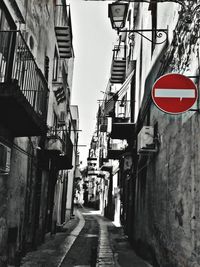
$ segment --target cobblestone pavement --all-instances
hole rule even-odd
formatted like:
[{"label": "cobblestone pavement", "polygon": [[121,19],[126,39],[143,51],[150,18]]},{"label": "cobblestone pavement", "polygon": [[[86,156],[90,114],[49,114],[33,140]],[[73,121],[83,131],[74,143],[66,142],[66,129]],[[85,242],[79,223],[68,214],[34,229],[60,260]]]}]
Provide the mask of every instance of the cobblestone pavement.
[{"label": "cobblestone pavement", "polygon": [[122,227],[117,227],[109,220],[101,216],[98,211],[94,211],[90,209],[83,208],[79,211],[81,211],[83,216],[85,220],[85,225],[70,250],[66,255],[66,257],[61,266],[62,267],[105,267],[152,267],[151,265],[136,255],[136,254],[130,245],[126,236],[124,235]]},{"label": "cobblestone pavement", "polygon": [[124,235],[122,227],[117,227],[109,220],[97,214],[96,218],[100,226],[99,246],[98,248],[97,263],[96,267],[107,267],[111,266],[120,267],[152,267],[151,265],[136,255],[136,254],[130,245],[126,236]]},{"label": "cobblestone pavement", "polygon": [[67,254],[61,265],[61,267],[67,267],[90,266],[95,267],[96,265],[96,257],[98,244],[99,232],[99,226],[97,221],[94,217],[92,212],[88,209],[82,208],[81,211],[85,221],[85,224],[82,230],[76,240]]},{"label": "cobblestone pavement", "polygon": [[23,258],[20,266],[23,267],[57,267],[61,264],[60,263],[65,256],[65,255],[75,240],[83,226],[84,226],[84,221],[81,220],[81,215],[79,211],[75,210],[75,218],[67,222],[67,223],[64,227],[66,230],[66,232],[58,233],[57,234],[52,236],[48,235],[46,238],[46,242],[40,246],[38,247],[36,251],[32,251],[30,252]]},{"label": "cobblestone pavement", "polygon": [[103,223],[100,222],[100,220],[98,220],[100,225],[99,246],[98,247],[97,263],[96,266],[101,267],[112,266],[116,266],[114,258],[114,256],[110,243],[108,236],[108,234],[107,225]]},{"label": "cobblestone pavement", "polygon": [[130,245],[127,238],[123,233],[123,229],[120,227],[115,227],[111,221],[101,216],[98,211],[94,211],[90,209],[80,208],[76,213],[76,218],[67,223],[67,232],[63,233],[59,233],[52,237],[36,251],[30,252],[23,260],[21,267],[108,267],[112,266],[119,267],[153,267],[136,255],[136,254]]}]

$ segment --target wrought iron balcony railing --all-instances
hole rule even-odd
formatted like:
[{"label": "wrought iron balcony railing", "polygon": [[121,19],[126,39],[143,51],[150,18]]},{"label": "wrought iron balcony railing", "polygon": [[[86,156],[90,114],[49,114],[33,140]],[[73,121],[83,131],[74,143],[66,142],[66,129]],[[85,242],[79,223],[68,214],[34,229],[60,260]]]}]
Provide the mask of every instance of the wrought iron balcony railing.
[{"label": "wrought iron balcony railing", "polygon": [[127,151],[128,147],[128,142],[124,140],[125,141],[114,140],[116,139],[109,138],[108,141],[107,158],[110,159],[120,159],[124,154]]},{"label": "wrought iron balcony railing", "polygon": [[46,81],[41,71],[38,67],[32,54],[27,44],[20,31],[0,31],[0,83],[16,83],[19,88],[21,92],[37,114],[40,115],[46,122],[46,112],[47,104],[48,86]]},{"label": "wrought iron balcony railing", "polygon": [[51,139],[58,140],[62,143],[63,148],[65,151],[66,141],[67,135],[67,131],[65,127],[66,126],[61,126],[59,127],[55,126],[50,128],[47,134],[47,138]]},{"label": "wrought iron balcony railing", "polygon": [[113,60],[125,60],[126,58],[126,45],[122,45],[116,46],[115,44],[113,51]]},{"label": "wrought iron balcony railing", "polygon": [[53,157],[55,161],[55,165],[57,169],[71,169],[72,167],[73,146],[71,139],[67,131],[65,126],[57,126],[50,128],[47,134],[48,141],[46,147],[49,157]]}]

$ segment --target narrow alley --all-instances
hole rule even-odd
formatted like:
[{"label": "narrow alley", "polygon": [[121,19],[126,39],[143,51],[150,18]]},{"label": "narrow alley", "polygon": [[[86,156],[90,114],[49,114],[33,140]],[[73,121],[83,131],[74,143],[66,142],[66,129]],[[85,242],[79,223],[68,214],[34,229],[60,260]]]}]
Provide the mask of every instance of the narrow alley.
[{"label": "narrow alley", "polygon": [[80,266],[89,267],[104,267],[108,266],[125,267],[151,267],[151,265],[136,255],[129,243],[126,236],[125,236],[121,227],[117,227],[109,220],[101,216],[99,211],[83,207],[75,210],[75,216],[65,227],[65,233],[58,233],[54,236],[49,237],[45,243],[35,251],[28,253],[23,259],[21,267],[34,267],[38,266],[43,267],[82,267]]},{"label": "narrow alley", "polygon": [[200,0],[0,0],[0,267],[200,267],[200,84]]}]

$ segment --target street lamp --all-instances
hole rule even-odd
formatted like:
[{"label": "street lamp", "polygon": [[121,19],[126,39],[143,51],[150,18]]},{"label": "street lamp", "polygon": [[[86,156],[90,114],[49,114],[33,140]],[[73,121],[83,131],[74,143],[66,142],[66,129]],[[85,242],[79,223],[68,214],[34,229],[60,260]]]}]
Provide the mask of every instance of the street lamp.
[{"label": "street lamp", "polygon": [[111,21],[112,28],[116,30],[117,30],[121,29],[125,27],[125,23],[128,11],[128,7],[129,5],[128,3],[124,3],[114,2],[116,3],[109,4],[108,9],[108,15]]},{"label": "street lamp", "polygon": [[[161,44],[167,41],[168,37],[168,29],[132,29],[130,30],[124,29],[127,15],[128,11],[129,4],[127,3],[115,2],[113,3],[108,5],[108,17],[110,18],[111,24],[113,29],[117,30],[118,34],[121,32],[137,33],[152,43],[157,44]],[[161,41],[153,41],[143,34],[145,32],[153,32],[155,33],[155,37],[160,38]],[[163,37],[164,35],[164,39]]]}]

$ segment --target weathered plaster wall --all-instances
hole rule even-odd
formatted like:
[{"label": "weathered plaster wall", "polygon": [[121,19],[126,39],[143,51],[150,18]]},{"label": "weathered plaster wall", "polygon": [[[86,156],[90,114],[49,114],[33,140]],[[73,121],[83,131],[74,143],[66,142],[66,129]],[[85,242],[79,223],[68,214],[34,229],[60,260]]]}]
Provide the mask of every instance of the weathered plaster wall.
[{"label": "weathered plaster wall", "polygon": [[149,158],[147,162],[147,176],[138,175],[138,180],[140,192],[137,192],[136,213],[137,214],[135,238],[140,239],[154,247],[159,264],[163,267],[170,263],[170,266],[182,267],[193,266],[192,263],[199,261],[199,230],[200,224],[199,187],[200,181],[199,177],[200,165],[199,151],[200,147],[198,136],[200,122],[198,114],[193,115],[183,126],[181,123],[181,118],[175,118],[169,115],[161,114],[156,108],[152,108],[152,124],[157,120],[162,140],[158,154]]},{"label": "weathered plaster wall", "polygon": [[[145,90],[145,81],[148,75],[160,54],[166,46],[166,43],[156,45],[152,55],[152,43],[144,38],[140,38],[142,37],[138,34],[134,35],[133,59],[136,60],[136,73],[135,96],[136,94],[135,103],[135,118],[137,122],[138,115],[142,102]],[[178,17],[178,12],[180,8],[179,4],[171,3],[158,3],[157,20],[157,29],[168,29],[168,41],[170,45],[173,37],[173,29],[177,23]],[[145,3],[141,3],[137,9],[137,4],[131,4],[135,7],[136,17],[134,27],[136,29],[151,29],[151,10],[149,10],[149,4]],[[143,34],[151,40],[151,33],[145,32]],[[164,40],[165,36],[164,34],[162,38],[156,40],[159,41]]]},{"label": "weathered plaster wall", "polygon": [[[4,176],[0,176],[0,267],[2,258],[6,262],[7,250],[10,258],[10,264],[14,264],[16,259],[16,253],[20,254],[24,248],[24,244],[28,243],[32,244],[33,240],[41,242],[44,237],[45,230],[48,186],[49,172],[37,167],[37,150],[41,145],[41,137],[34,137],[28,138],[24,137],[22,138],[15,138],[12,147],[11,170],[10,175]],[[17,25],[17,29],[20,29],[33,55],[38,66],[44,74],[45,70],[45,56],[49,57],[49,72],[48,83],[49,93],[48,112],[47,125],[53,125],[53,112],[59,113],[62,110],[66,111],[66,105],[57,105],[52,86],[53,63],[54,55],[54,51],[57,46],[57,42],[54,29],[54,19],[55,5],[56,1],[50,0],[22,0],[16,1],[25,21],[25,24],[20,24],[17,19],[15,10],[13,10],[14,4],[9,0],[4,1]],[[73,59],[66,60],[67,70],[69,72],[68,81],[71,90],[72,85],[73,63]],[[59,198],[54,201],[61,201],[62,189],[61,185],[58,190]],[[61,203],[58,203],[58,212],[60,213]],[[71,179],[73,182],[73,174]],[[72,187],[69,188],[72,192]]]},{"label": "weathered plaster wall", "polygon": [[[15,252],[20,253],[21,252],[24,241],[31,243],[34,234],[33,230],[35,221],[34,215],[36,198],[35,199],[36,182],[39,178],[36,172],[37,164],[36,153],[36,149],[39,145],[40,137],[33,137],[29,139],[25,137],[26,138],[15,138],[13,143],[10,175],[7,177],[5,185],[5,176],[0,180],[3,186],[1,187],[2,191],[1,209],[5,210],[5,206],[7,203],[7,222],[2,219],[1,222],[2,237],[0,237],[0,244],[4,243],[2,249],[6,254],[6,244],[4,241],[8,230],[8,236],[9,252],[11,263],[15,261]],[[24,37],[40,69],[44,74],[44,68],[45,56],[49,56],[49,88],[52,93],[52,76],[54,51],[56,44],[56,39],[54,30],[54,14],[53,1],[40,0],[22,1],[22,0],[17,3],[21,11],[26,23],[20,25],[17,23],[18,29],[20,29],[24,35]],[[41,183],[41,190],[43,197],[41,200],[41,208],[39,218],[39,224],[38,228],[42,231],[45,226],[46,207],[47,185],[48,177],[47,173],[43,173]],[[11,14],[15,20],[15,13],[8,1],[5,1]],[[52,104],[55,100],[53,94],[51,93],[51,99],[49,111],[52,115]],[[33,217],[33,221],[30,221],[30,216],[31,212]],[[33,38],[33,42],[31,46],[30,39]],[[6,230],[5,224],[8,228]]]},{"label": "weathered plaster wall", "polygon": [[[152,104],[150,110],[150,117],[149,124],[153,126],[158,122],[158,128],[160,145],[158,153],[145,158],[140,158],[136,180],[135,217],[133,237],[137,242],[148,244],[155,253],[158,265],[162,267],[181,267],[200,266],[200,245],[199,240],[200,220],[199,207],[200,199],[199,195],[200,181],[199,175],[200,171],[199,166],[200,162],[199,153],[200,146],[199,142],[200,118],[197,112],[188,112],[185,114],[176,116],[165,114],[159,110]],[[183,23],[183,18],[180,12],[180,19],[175,29],[173,37],[166,51],[163,61],[163,73],[174,72],[178,72],[187,75],[198,75],[199,59],[199,47],[198,32],[196,28],[197,19],[194,15],[194,22],[189,26]],[[175,9],[170,15],[177,13]],[[169,18],[165,17],[167,22]],[[175,26],[174,21],[171,22]],[[196,81],[198,85],[198,77]]]},{"label": "weathered plaster wall", "polygon": [[7,242],[8,248],[9,263],[13,264],[15,260],[15,255],[16,251],[20,252],[23,233],[24,220],[25,212],[25,204],[26,192],[28,188],[27,189],[28,167],[28,142],[27,138],[21,138],[15,141],[15,145],[12,149],[11,164],[10,175],[10,179],[8,180],[8,184],[7,199],[8,203],[7,210],[8,238]]},{"label": "weathered plaster wall", "polygon": [[7,182],[9,178],[9,176],[7,175],[0,175],[0,201],[1,205],[0,210],[0,266],[3,266],[7,259],[6,254],[7,234],[8,232],[7,227],[7,223],[6,219],[7,215],[7,193],[8,187]]}]

